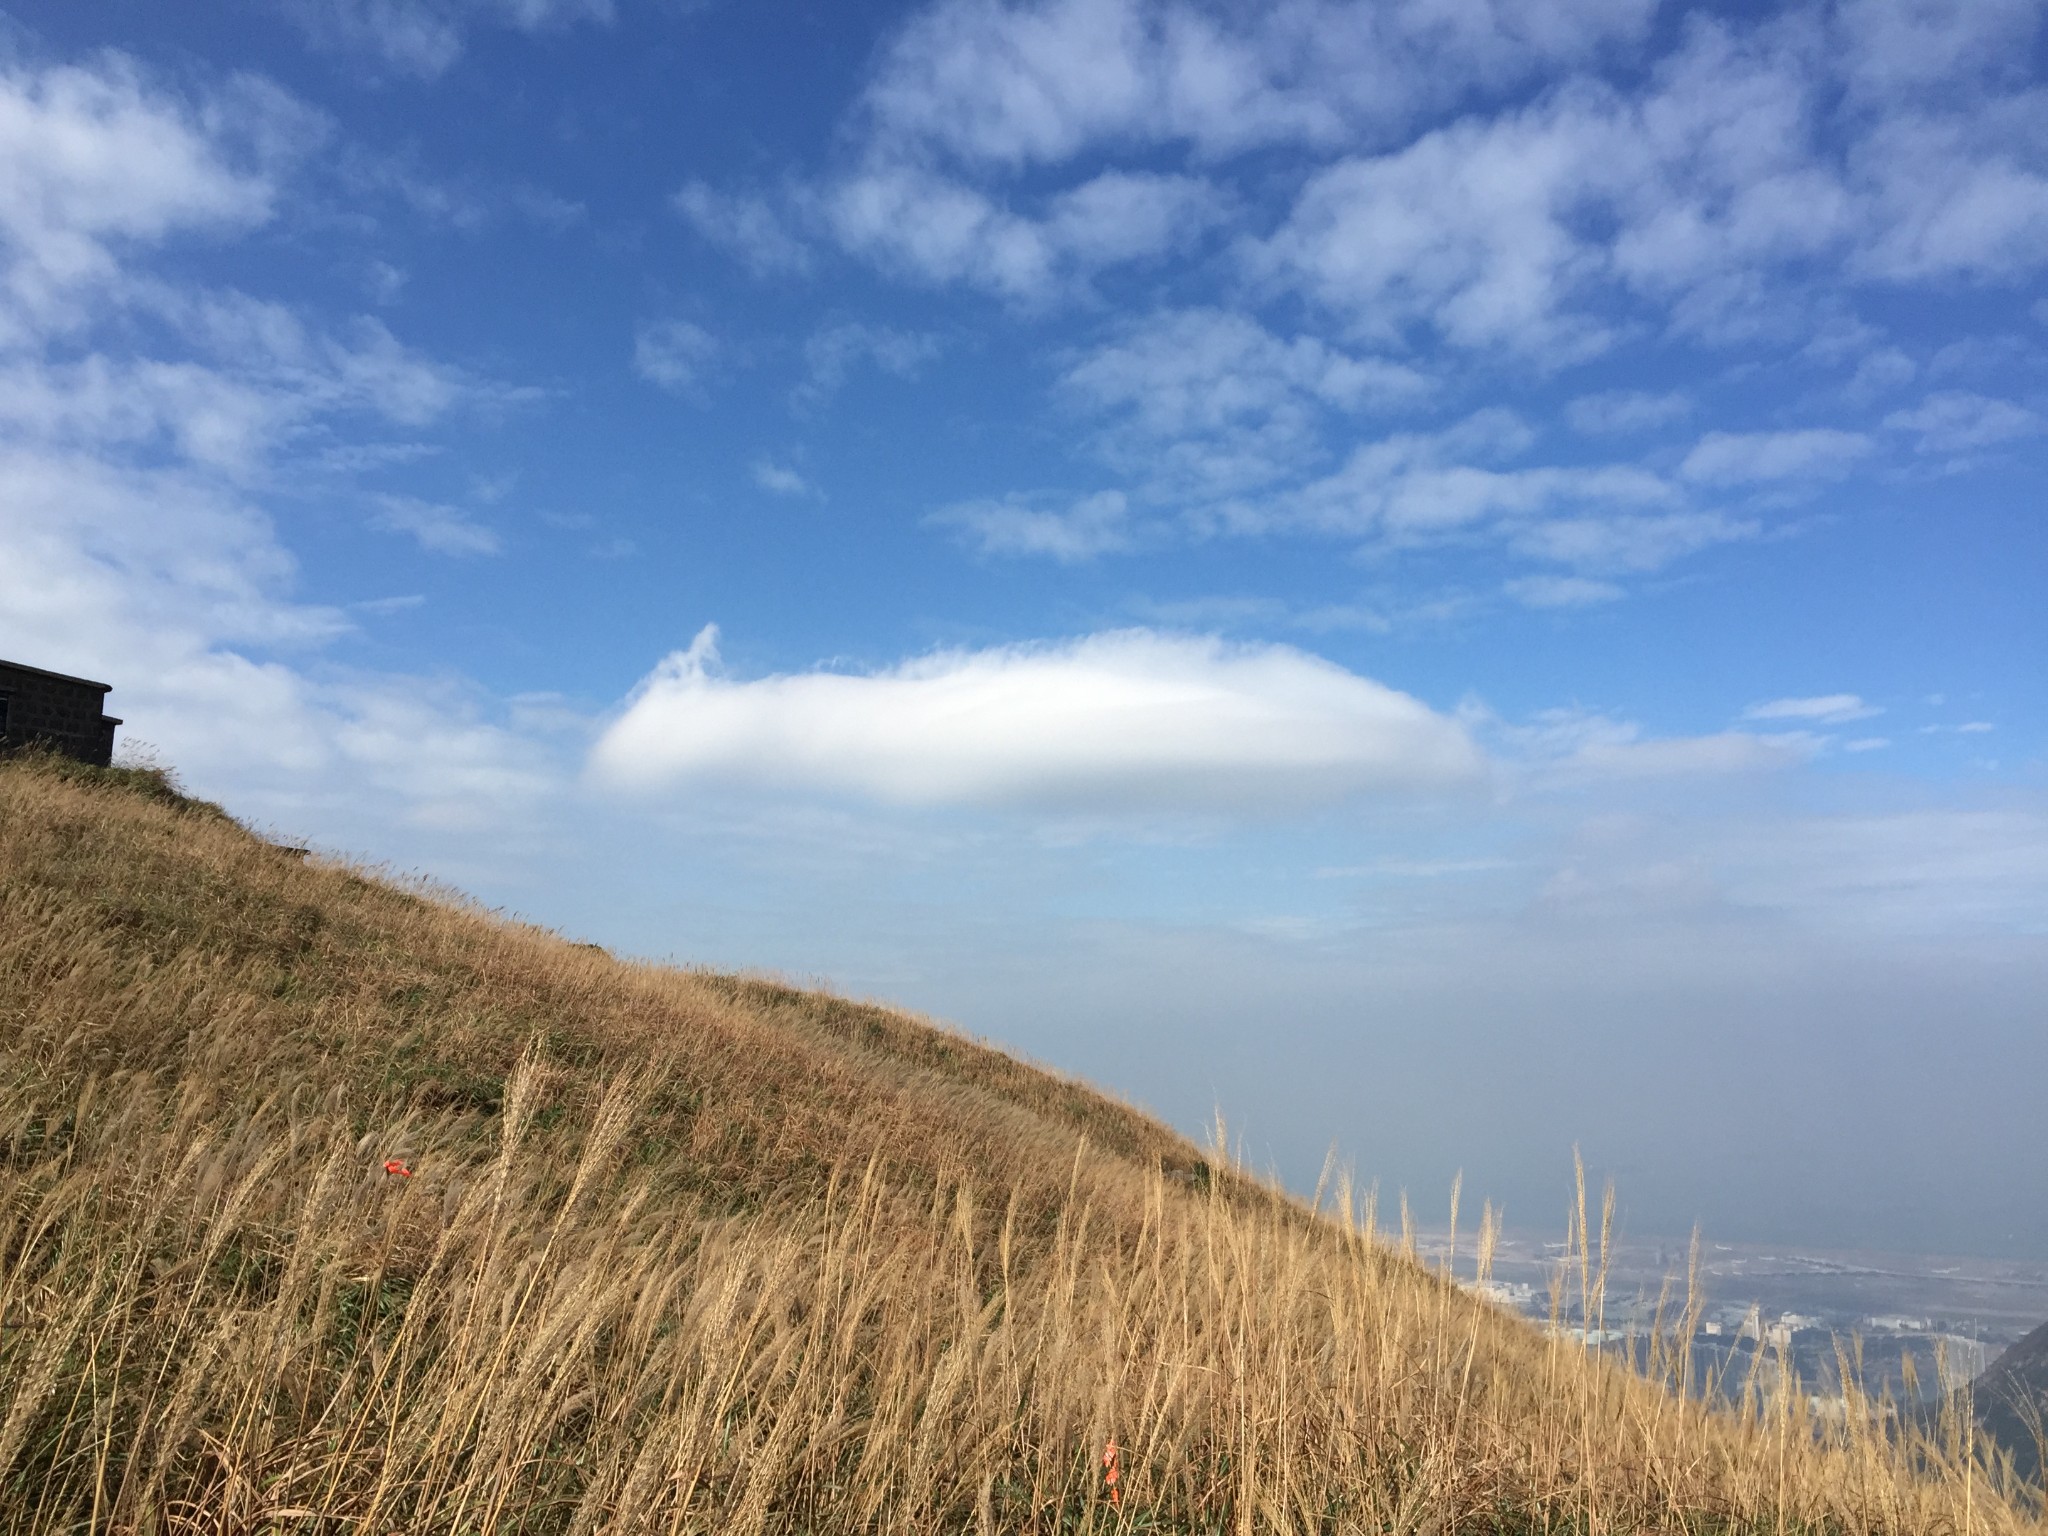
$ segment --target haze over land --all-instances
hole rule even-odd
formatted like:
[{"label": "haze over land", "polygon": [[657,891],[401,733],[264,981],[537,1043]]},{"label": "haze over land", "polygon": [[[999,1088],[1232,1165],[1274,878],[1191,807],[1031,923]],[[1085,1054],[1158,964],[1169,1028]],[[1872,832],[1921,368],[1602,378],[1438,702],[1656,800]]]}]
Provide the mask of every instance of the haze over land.
[{"label": "haze over land", "polygon": [[1573,1145],[1618,1182],[1631,1232],[2048,1258],[2048,1177],[2036,1129],[2048,1071],[2048,782],[2044,782],[2048,438],[2048,35],[2026,0],[1721,7],[1587,0],[1546,4],[1205,6],[1173,0],[756,7],[600,0],[48,4],[7,4],[0,39],[0,656],[113,682],[112,710],[202,792],[295,838],[408,864],[617,949],[810,976],[936,1014],[1121,1090],[1193,1131],[1219,1102],[1258,1154],[1306,1185],[1330,1145],[1432,1214],[1459,1168],[1519,1226],[1561,1226]]}]

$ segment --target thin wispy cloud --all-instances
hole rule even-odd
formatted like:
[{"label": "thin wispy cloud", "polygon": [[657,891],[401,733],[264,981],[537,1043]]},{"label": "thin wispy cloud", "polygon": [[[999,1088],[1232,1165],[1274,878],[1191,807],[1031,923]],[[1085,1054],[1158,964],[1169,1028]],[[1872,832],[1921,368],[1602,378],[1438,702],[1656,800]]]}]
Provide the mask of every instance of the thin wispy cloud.
[{"label": "thin wispy cloud", "polygon": [[1062,564],[1074,564],[1133,549],[1136,537],[1125,495],[1107,490],[1060,505],[1042,497],[1012,497],[1004,500],[965,503],[938,510],[927,521],[952,532],[983,557],[1043,557]]},{"label": "thin wispy cloud", "polygon": [[1685,479],[1710,486],[1721,487],[1838,477],[1874,450],[1866,435],[1828,427],[1786,431],[1745,433],[1718,432],[1706,434],[1684,459],[1679,471]]},{"label": "thin wispy cloud", "polygon": [[1615,583],[1577,576],[1539,575],[1512,579],[1504,585],[1504,591],[1517,602],[1536,609],[1574,609],[1613,602],[1624,596],[1624,590]]},{"label": "thin wispy cloud", "polygon": [[1684,420],[1694,409],[1693,403],[1683,392],[1671,391],[1616,390],[1581,396],[1570,401],[1566,408],[1567,419],[1575,430],[1591,435],[1647,432]]},{"label": "thin wispy cloud", "polygon": [[613,16],[612,0],[283,0],[281,10],[318,46],[360,59],[378,69],[418,79],[432,79],[448,71],[462,55],[471,28],[496,26],[537,33],[581,22],[608,22]]},{"label": "thin wispy cloud", "polygon": [[1800,721],[1836,725],[1871,717],[1883,712],[1880,707],[1868,704],[1857,695],[1844,693],[1820,696],[1783,698],[1749,705],[1743,712],[1742,718],[1753,721]]},{"label": "thin wispy cloud", "polygon": [[687,320],[671,318],[643,323],[635,333],[632,364],[638,376],[664,389],[687,395],[701,395],[724,350],[719,342],[706,328]]},{"label": "thin wispy cloud", "polygon": [[1524,720],[1505,720],[1482,708],[1467,708],[1466,719],[1495,743],[1495,754],[1513,780],[1530,789],[1581,789],[1599,785],[1732,777],[1747,778],[1793,768],[1815,757],[1824,743],[1810,732],[1725,730],[1692,735],[1656,735],[1634,721],[1583,706],[1547,708]]},{"label": "thin wispy cloud", "polygon": [[1923,453],[1953,454],[1985,449],[2041,435],[2048,426],[2041,414],[2012,402],[1961,391],[1945,391],[1930,395],[1916,406],[1892,412],[1884,418],[1884,427],[1913,435],[1917,449]]},{"label": "thin wispy cloud", "polygon": [[1410,364],[1334,348],[1315,336],[1279,337],[1243,314],[1220,309],[1193,309],[1152,314],[1077,360],[1059,382],[1072,408],[1104,419],[1096,439],[1102,456],[1113,465],[1141,476],[1161,494],[1190,499],[1214,499],[1300,476],[1325,458],[1325,432],[1336,423],[1403,413],[1432,394],[1432,381]]},{"label": "thin wispy cloud", "polygon": [[820,494],[815,486],[796,470],[769,459],[756,460],[752,468],[752,479],[759,488],[780,496],[797,497],[815,497]]},{"label": "thin wispy cloud", "polygon": [[794,395],[799,406],[818,408],[832,399],[859,371],[871,368],[884,375],[902,380],[913,380],[942,354],[944,343],[936,333],[912,331],[854,321],[844,321],[821,327],[806,339],[803,350],[806,376]]},{"label": "thin wispy cloud", "polygon": [[433,553],[456,556],[497,555],[504,549],[498,533],[460,508],[403,496],[385,495],[377,499],[376,526],[412,537],[423,549]]},{"label": "thin wispy cloud", "polygon": [[1285,142],[1321,147],[1394,129],[1415,113],[1469,91],[1509,88],[1539,69],[1584,60],[1611,43],[1641,35],[1653,8],[1645,0],[1557,6],[1536,18],[1495,7],[1450,19],[1429,11],[1395,10],[1354,0],[1324,0],[1298,8],[1218,16],[1172,0],[1062,0],[1009,7],[950,0],[916,13],[893,39],[862,101],[862,116],[877,141],[892,148],[931,148],[965,165],[998,168],[1058,164],[1105,143],[1186,147],[1209,159]]},{"label": "thin wispy cloud", "polygon": [[965,284],[1021,304],[1038,306],[1081,292],[1092,275],[1104,269],[1161,258],[1185,246],[1224,217],[1218,191],[1200,177],[1142,172],[1107,172],[1063,191],[1022,213],[970,185],[943,178],[911,163],[879,163],[830,188],[823,206],[827,226],[846,249],[897,275],[931,285]]},{"label": "thin wispy cloud", "polygon": [[763,193],[720,190],[700,180],[693,180],[672,195],[672,207],[700,237],[733,255],[758,277],[767,278],[806,273],[814,261],[810,244],[796,231],[794,218]]}]

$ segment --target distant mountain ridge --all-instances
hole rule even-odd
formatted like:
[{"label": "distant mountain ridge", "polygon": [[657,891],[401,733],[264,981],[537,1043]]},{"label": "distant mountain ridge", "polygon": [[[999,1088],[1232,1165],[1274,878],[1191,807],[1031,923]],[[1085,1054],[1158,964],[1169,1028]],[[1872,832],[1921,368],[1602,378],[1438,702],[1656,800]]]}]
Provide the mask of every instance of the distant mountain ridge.
[{"label": "distant mountain ridge", "polygon": [[2039,1479],[2043,1468],[2043,1439],[2048,1433],[2048,1323],[2044,1323],[2011,1346],[1970,1385],[1980,1431],[2013,1456],[2016,1469],[2026,1476]]}]

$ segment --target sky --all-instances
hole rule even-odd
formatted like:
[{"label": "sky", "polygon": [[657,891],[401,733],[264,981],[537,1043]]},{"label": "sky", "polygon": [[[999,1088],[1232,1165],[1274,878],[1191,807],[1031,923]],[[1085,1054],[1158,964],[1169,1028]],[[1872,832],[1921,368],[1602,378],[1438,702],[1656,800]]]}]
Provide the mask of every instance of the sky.
[{"label": "sky", "polygon": [[1856,0],[1778,7],[1623,0],[925,0],[904,4],[627,0],[0,0],[0,656],[109,682],[124,744],[266,832],[458,886],[486,904],[632,955],[767,972],[915,1009],[1111,1088],[1197,1134],[1222,1114],[1239,1155],[1307,1188],[1329,1154],[1440,1220],[1454,1176],[1519,1226],[1562,1229],[1576,1145],[1637,1234],[2048,1257],[2048,602],[2048,29],[2038,0]]}]

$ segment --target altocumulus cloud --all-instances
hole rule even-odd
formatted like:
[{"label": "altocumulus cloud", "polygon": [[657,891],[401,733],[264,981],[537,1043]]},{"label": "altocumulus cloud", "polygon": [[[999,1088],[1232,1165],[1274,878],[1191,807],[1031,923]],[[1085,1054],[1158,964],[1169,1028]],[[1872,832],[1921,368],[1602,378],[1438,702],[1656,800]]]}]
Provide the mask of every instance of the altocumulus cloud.
[{"label": "altocumulus cloud", "polygon": [[715,627],[706,627],[688,650],[672,654],[642,683],[591,752],[591,774],[603,785],[647,791],[701,785],[739,785],[849,795],[898,805],[1035,807],[1080,812],[1284,809],[1358,793],[1407,792],[1470,783],[1485,775],[1485,759],[1463,727],[1405,694],[1296,649],[1125,629],[1055,644],[940,652],[867,674],[812,672],[736,682],[719,674]]}]

